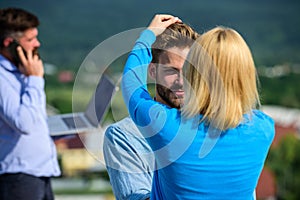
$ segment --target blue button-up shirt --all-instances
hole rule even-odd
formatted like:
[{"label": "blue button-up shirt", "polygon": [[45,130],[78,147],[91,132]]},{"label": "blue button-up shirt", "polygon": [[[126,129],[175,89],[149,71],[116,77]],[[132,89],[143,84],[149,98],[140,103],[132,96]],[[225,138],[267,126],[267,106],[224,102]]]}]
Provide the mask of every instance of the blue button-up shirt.
[{"label": "blue button-up shirt", "polygon": [[36,76],[25,76],[10,62],[0,54],[0,174],[9,173],[24,173],[36,176],[43,176],[47,177],[60,175],[60,170],[57,160],[57,156],[55,146],[50,136],[47,124],[46,103],[44,88],[44,79]]},{"label": "blue button-up shirt", "polygon": [[103,150],[107,170],[110,178],[110,182],[112,186],[113,192],[117,200],[127,199],[128,200],[144,200],[150,197],[151,186],[152,184],[152,179],[154,168],[154,156],[150,147],[139,131],[138,129],[130,117],[127,117],[120,121],[110,125],[106,130],[104,139]]}]

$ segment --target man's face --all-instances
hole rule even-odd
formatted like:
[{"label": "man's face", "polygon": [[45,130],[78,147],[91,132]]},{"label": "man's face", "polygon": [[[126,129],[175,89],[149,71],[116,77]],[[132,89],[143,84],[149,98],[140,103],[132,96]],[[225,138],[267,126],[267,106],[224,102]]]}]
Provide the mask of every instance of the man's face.
[{"label": "man's face", "polygon": [[26,30],[20,38],[18,38],[18,41],[21,46],[27,51],[32,51],[40,47],[40,43],[37,37],[38,36],[38,32],[37,28],[33,28]]},{"label": "man's face", "polygon": [[175,108],[180,108],[184,101],[183,81],[182,70],[183,66],[189,50],[189,48],[180,48],[175,47],[168,49],[164,54],[160,56],[159,60],[159,64],[156,64],[156,71],[155,75],[156,83],[156,100],[169,106]]}]

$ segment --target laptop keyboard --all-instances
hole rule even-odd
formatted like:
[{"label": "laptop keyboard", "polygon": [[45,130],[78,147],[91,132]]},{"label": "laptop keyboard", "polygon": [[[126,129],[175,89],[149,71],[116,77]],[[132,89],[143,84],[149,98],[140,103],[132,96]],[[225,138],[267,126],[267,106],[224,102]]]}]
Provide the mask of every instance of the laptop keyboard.
[{"label": "laptop keyboard", "polygon": [[68,127],[68,128],[72,129],[76,128],[80,128],[87,127],[87,125],[85,121],[79,116],[72,116],[70,117],[66,117],[62,118],[65,123]]}]

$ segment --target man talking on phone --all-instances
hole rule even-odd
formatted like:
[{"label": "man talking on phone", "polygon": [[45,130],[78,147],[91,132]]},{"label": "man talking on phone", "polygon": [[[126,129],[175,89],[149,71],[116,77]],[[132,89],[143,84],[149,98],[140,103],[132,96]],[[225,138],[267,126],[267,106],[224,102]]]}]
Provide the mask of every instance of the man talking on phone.
[{"label": "man talking on phone", "polygon": [[55,146],[50,136],[47,124],[46,101],[44,87],[45,82],[43,78],[44,72],[43,62],[37,53],[40,43],[37,37],[39,21],[37,17],[31,13],[22,9],[14,8],[0,9],[0,200],[50,200],[54,199],[51,184],[50,177],[59,176],[60,173]]}]

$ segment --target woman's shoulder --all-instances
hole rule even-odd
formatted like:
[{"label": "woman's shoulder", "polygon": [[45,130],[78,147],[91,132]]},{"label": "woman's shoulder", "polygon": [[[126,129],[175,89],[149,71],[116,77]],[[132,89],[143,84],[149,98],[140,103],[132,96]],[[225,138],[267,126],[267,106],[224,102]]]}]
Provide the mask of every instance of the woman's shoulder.
[{"label": "woman's shoulder", "polygon": [[259,110],[253,110],[252,115],[251,115],[247,124],[248,124],[250,129],[257,134],[261,135],[261,133],[264,133],[265,137],[271,140],[274,138],[275,132],[275,123],[273,119],[270,116],[263,112]]},{"label": "woman's shoulder", "polygon": [[254,114],[253,118],[257,120],[261,120],[267,122],[268,122],[272,125],[274,125],[274,120],[268,115],[262,111],[260,110],[253,110],[253,116]]}]

